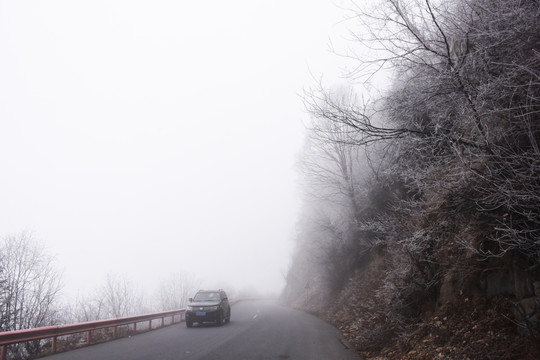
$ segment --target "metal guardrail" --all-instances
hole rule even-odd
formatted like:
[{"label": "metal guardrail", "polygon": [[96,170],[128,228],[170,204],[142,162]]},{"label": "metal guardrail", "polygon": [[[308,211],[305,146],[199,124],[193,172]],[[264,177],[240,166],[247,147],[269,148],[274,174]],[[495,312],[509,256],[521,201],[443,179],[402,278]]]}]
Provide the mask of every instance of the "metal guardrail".
[{"label": "metal guardrail", "polygon": [[74,324],[53,326],[5,332],[0,332],[0,360],[6,360],[8,345],[29,341],[40,340],[47,338],[52,338],[52,353],[55,353],[57,349],[56,344],[58,336],[62,336],[86,332],[86,344],[89,345],[92,339],[91,335],[93,330],[109,328],[113,328],[113,338],[116,338],[116,331],[118,326],[132,325],[135,333],[137,330],[137,323],[149,321],[149,330],[152,330],[152,320],[161,319],[161,327],[165,326],[165,318],[171,318],[171,324],[175,324],[175,316],[179,317],[178,323],[182,321],[182,316],[185,312],[185,309],[179,309],[170,311],[141,315],[112,319],[87,322]]}]

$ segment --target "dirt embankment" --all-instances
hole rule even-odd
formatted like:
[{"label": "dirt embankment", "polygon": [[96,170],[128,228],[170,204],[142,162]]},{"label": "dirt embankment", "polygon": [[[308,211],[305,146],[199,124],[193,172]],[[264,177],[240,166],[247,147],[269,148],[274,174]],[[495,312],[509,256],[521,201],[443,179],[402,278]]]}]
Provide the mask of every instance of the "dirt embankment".
[{"label": "dirt embankment", "polygon": [[358,271],[335,301],[324,308],[308,307],[308,311],[313,312],[335,325],[344,335],[361,356],[366,359],[525,359],[540,359],[540,338],[537,333],[526,327],[526,323],[516,321],[516,301],[512,295],[500,294],[489,297],[470,289],[456,289],[450,300],[442,304],[436,301],[432,303],[427,302],[421,312],[415,316],[403,316],[391,309],[391,299],[381,299],[378,295],[384,283],[385,258],[377,258],[364,268]]}]

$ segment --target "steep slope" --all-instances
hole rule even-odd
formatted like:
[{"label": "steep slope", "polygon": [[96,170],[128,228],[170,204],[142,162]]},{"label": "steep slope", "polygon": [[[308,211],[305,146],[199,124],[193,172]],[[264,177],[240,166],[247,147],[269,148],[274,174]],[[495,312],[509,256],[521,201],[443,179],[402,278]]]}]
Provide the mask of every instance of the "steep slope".
[{"label": "steep slope", "polygon": [[358,56],[358,69],[369,70],[371,66],[391,66],[395,75],[393,88],[367,106],[351,94],[344,95],[323,89],[306,101],[313,118],[312,151],[303,169],[307,188],[306,208],[299,222],[297,249],[282,298],[286,303],[320,315],[337,325],[364,356],[390,358],[524,359],[540,357],[540,242],[540,4],[536,1],[461,0],[450,3],[387,0],[384,7],[358,11],[354,14],[370,27],[356,38],[372,51],[369,58]]}]

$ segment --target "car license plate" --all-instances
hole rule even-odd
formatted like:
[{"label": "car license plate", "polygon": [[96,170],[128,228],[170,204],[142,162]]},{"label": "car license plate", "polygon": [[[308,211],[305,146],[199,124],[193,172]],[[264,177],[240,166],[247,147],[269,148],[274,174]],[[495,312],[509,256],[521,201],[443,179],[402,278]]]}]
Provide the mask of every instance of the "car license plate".
[{"label": "car license plate", "polygon": [[206,316],[206,312],[196,312],[196,316]]}]

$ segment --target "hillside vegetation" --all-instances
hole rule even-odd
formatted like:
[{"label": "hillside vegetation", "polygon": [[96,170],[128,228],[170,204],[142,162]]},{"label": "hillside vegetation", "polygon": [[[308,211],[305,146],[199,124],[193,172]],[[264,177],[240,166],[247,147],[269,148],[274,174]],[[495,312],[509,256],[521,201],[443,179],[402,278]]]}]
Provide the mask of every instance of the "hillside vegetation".
[{"label": "hillside vegetation", "polygon": [[[334,323],[365,358],[540,359],[540,158],[540,3],[535,0],[461,0],[449,2],[388,0],[375,8],[353,7],[351,16],[363,26],[352,33],[361,50],[344,54],[358,63],[349,75],[356,85],[351,89],[327,89],[323,86],[305,95],[305,103],[313,118],[300,166],[305,190],[304,203],[297,230],[297,247],[282,300],[293,306],[314,312]],[[393,73],[392,87],[367,101],[353,90],[360,84],[366,84],[381,69]]]}]

